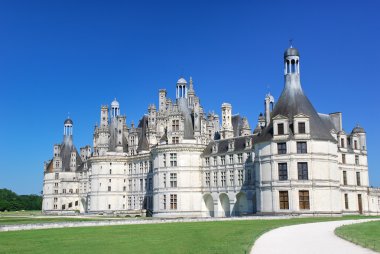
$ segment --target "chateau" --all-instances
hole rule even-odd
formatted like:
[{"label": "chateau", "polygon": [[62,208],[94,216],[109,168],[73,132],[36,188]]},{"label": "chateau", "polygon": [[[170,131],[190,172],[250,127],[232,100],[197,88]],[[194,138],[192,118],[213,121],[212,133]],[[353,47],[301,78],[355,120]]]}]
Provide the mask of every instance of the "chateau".
[{"label": "chateau", "polygon": [[176,100],[171,100],[164,89],[159,91],[158,106],[149,105],[147,113],[142,117],[137,126],[133,124],[127,125],[125,115],[121,114],[119,104],[115,99],[110,106],[101,106],[99,123],[93,132],[93,146],[82,147],[78,152],[73,142],[73,122],[70,118],[65,121],[63,142],[53,146],[53,158],[44,164],[43,211],[47,213],[80,213],[147,215],[157,217],[221,217],[260,214],[380,214],[380,189],[369,187],[366,138],[366,131],[358,125],[350,133],[343,130],[341,113],[322,114],[317,112],[302,90],[300,79],[300,59],[298,49],[290,47],[284,53],[284,88],[277,102],[269,93],[265,98],[263,113],[252,131],[247,118],[233,114],[231,103],[223,103],[221,107],[221,117],[214,113],[206,113],[196,95],[192,79],[188,82],[182,77],[176,82]]}]

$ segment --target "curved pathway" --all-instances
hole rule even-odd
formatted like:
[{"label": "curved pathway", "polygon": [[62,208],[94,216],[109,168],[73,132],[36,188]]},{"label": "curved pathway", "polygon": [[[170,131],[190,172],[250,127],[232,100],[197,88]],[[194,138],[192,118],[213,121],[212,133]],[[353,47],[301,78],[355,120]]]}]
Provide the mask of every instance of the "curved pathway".
[{"label": "curved pathway", "polygon": [[343,225],[366,222],[379,219],[366,219],[362,220],[353,220],[337,221],[313,223],[296,225],[283,227],[272,230],[262,235],[255,243],[250,254],[306,254],[322,253],[347,254],[373,254],[378,253],[368,249],[359,246],[342,239],[335,235],[334,230],[338,227]]}]

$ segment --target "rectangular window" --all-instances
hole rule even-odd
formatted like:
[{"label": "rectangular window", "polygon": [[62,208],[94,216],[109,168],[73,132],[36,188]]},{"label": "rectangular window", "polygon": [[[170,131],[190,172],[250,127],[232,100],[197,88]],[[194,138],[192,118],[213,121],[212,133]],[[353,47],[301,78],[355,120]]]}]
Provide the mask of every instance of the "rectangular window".
[{"label": "rectangular window", "polygon": [[305,142],[297,142],[297,153],[302,154],[308,153],[307,152],[307,143]]},{"label": "rectangular window", "polygon": [[239,186],[242,186],[243,184],[244,179],[243,178],[243,170],[238,170],[238,182]]},{"label": "rectangular window", "polygon": [[108,191],[111,191],[111,186],[108,186]]},{"label": "rectangular window", "polygon": [[179,131],[179,120],[173,120],[172,123],[172,131],[174,132]]},{"label": "rectangular window", "polygon": [[356,172],[356,176],[357,186],[361,186],[360,172]]},{"label": "rectangular window", "polygon": [[128,180],[128,183],[129,191],[132,191],[132,180],[130,180],[132,179]]},{"label": "rectangular window", "polygon": [[298,165],[298,179],[301,180],[308,180],[308,164],[305,162],[299,162]]},{"label": "rectangular window", "polygon": [[177,187],[177,173],[170,173],[170,187],[175,188]]},{"label": "rectangular window", "polygon": [[226,185],[226,173],[227,172],[223,171],[221,173],[221,183],[222,187],[225,187]]},{"label": "rectangular window", "polygon": [[234,159],[233,161],[233,155],[231,155],[233,154],[229,155],[229,164],[233,164]]},{"label": "rectangular window", "polygon": [[278,167],[279,180],[288,180],[288,176],[287,163],[280,163],[279,162]]},{"label": "rectangular window", "polygon": [[309,195],[309,191],[299,191],[299,205],[300,209],[305,210],[309,210],[310,208]]},{"label": "rectangular window", "polygon": [[287,152],[287,150],[286,143],[277,143],[278,153],[279,154],[286,154]]},{"label": "rectangular window", "polygon": [[221,165],[225,165],[225,156],[223,156],[225,155],[221,156]]},{"label": "rectangular window", "polygon": [[128,196],[128,209],[132,209],[132,200],[131,196]]},{"label": "rectangular window", "polygon": [[358,149],[358,144],[357,140],[354,140],[354,149]]},{"label": "rectangular window", "polygon": [[234,171],[232,170],[230,170],[230,186],[234,186]]},{"label": "rectangular window", "polygon": [[343,185],[347,185],[347,172],[345,171],[343,171]]},{"label": "rectangular window", "polygon": [[129,174],[132,174],[132,163],[129,163]]},{"label": "rectangular window", "polygon": [[140,179],[140,189],[138,190],[143,191],[143,179]]},{"label": "rectangular window", "polygon": [[206,186],[210,187],[210,172],[206,172],[205,174],[205,178]]},{"label": "rectangular window", "polygon": [[170,197],[170,209],[173,210],[177,210],[177,194],[171,194]]},{"label": "rectangular window", "polygon": [[59,178],[59,173],[55,173],[55,180],[58,180]]},{"label": "rectangular window", "polygon": [[243,162],[243,158],[242,153],[239,153],[238,156],[238,163],[242,163]]},{"label": "rectangular window", "polygon": [[279,195],[280,209],[289,209],[289,204],[288,191],[279,191]]},{"label": "rectangular window", "polygon": [[284,124],[283,123],[279,123],[278,125],[277,123],[277,130],[278,128],[277,132],[278,130],[278,135],[283,135],[284,133]]},{"label": "rectangular window", "polygon": [[166,210],[166,195],[163,195],[163,209]]},{"label": "rectangular window", "polygon": [[349,209],[348,196],[348,194],[344,194],[345,205],[345,209]]},{"label": "rectangular window", "polygon": [[359,155],[355,155],[355,165],[359,165]]},{"label": "rectangular window", "polygon": [[179,137],[172,137],[172,143],[174,144],[178,144],[179,142]]},{"label": "rectangular window", "polygon": [[78,201],[75,201],[75,206],[78,206],[79,202],[78,204]]},{"label": "rectangular window", "polygon": [[170,153],[170,166],[172,167],[176,167],[177,165],[177,153]]},{"label": "rectangular window", "polygon": [[301,134],[305,134],[306,133],[305,122],[299,122],[298,125],[298,133]]},{"label": "rectangular window", "polygon": [[209,166],[210,164],[210,159],[208,156],[206,159],[205,157],[205,162],[206,166]]},{"label": "rectangular window", "polygon": [[217,166],[217,157],[215,157],[217,156],[213,157],[213,162],[214,166]]},{"label": "rectangular window", "polygon": [[344,138],[341,138],[341,147],[344,148],[345,146],[344,142],[345,144],[344,139]]},{"label": "rectangular window", "polygon": [[346,164],[346,155],[344,154],[342,154],[342,164]]},{"label": "rectangular window", "polygon": [[163,183],[165,189],[166,187],[166,173],[164,173],[163,176]]},{"label": "rectangular window", "polygon": [[213,176],[214,180],[213,178],[214,182],[214,186],[218,186],[218,179],[217,172],[213,172]]}]

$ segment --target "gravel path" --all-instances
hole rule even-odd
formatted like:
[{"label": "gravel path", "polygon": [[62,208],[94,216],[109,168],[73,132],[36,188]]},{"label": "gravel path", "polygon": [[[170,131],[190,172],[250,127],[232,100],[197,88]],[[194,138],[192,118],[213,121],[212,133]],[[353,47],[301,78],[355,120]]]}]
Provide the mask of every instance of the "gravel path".
[{"label": "gravel path", "polygon": [[340,238],[334,234],[334,230],[338,227],[343,225],[366,222],[379,219],[366,219],[362,220],[350,220],[342,221],[322,222],[288,226],[275,229],[264,234],[256,241],[251,251],[251,254],[309,254],[320,253],[325,254],[329,253],[340,254],[373,254],[378,253],[368,249],[363,248]]}]

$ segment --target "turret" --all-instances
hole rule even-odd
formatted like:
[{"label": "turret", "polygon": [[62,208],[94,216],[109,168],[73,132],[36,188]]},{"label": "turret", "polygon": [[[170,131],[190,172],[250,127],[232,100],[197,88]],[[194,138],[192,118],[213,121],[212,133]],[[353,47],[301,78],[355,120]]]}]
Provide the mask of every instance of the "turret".
[{"label": "turret", "polygon": [[113,118],[120,115],[119,103],[116,99],[116,97],[113,102],[112,100],[111,107],[111,118]]},{"label": "turret", "polygon": [[67,136],[72,136],[73,132],[73,121],[68,117],[64,122],[64,134],[65,138]]},{"label": "turret", "polygon": [[183,78],[182,77],[177,81],[176,90],[176,97],[177,99],[182,98],[187,98],[187,81]]},{"label": "turret", "polygon": [[192,77],[190,77],[190,81],[189,81],[190,83],[188,93],[187,91],[188,104],[190,108],[193,108],[194,102],[195,92],[194,90]]},{"label": "turret", "polygon": [[284,54],[284,73],[285,75],[289,75],[300,74],[299,55],[299,53],[297,49],[290,46],[291,47],[287,49]]},{"label": "turret", "polygon": [[104,105],[101,108],[101,122],[100,127],[107,127],[108,125],[108,106]]},{"label": "turret", "polygon": [[232,108],[231,104],[227,103],[223,103],[222,106],[222,132],[221,130],[222,135],[222,139],[232,138],[233,136],[232,116]]},{"label": "turret", "polygon": [[160,89],[159,92],[159,111],[164,111],[166,107],[166,99],[167,93],[166,89]]},{"label": "turret", "polygon": [[274,98],[270,93],[266,95],[265,100],[265,122],[266,126],[268,126],[270,122],[271,116],[271,112],[273,111],[274,103]]},{"label": "turret", "polygon": [[74,172],[76,169],[77,164],[76,161],[76,151],[72,151],[71,153],[70,160],[70,171]]},{"label": "turret", "polygon": [[359,136],[359,140],[360,146],[359,144],[358,149],[365,150],[367,150],[366,141],[366,133],[364,129],[359,124],[352,130],[352,134],[356,134]]}]

